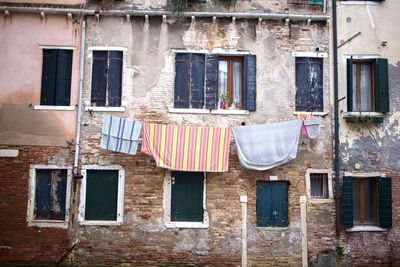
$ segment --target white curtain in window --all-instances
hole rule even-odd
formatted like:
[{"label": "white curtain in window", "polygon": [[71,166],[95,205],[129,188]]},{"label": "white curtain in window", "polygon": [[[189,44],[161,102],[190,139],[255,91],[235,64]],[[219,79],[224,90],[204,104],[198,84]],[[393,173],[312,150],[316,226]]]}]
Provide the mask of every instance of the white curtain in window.
[{"label": "white curtain in window", "polygon": [[361,105],[361,111],[372,111],[371,102],[371,66],[366,64],[361,64],[361,70],[360,85]]},{"label": "white curtain in window", "polygon": [[241,102],[242,80],[242,66],[241,62],[234,62],[233,65],[233,100],[236,106],[240,106]]},{"label": "white curtain in window", "polygon": [[228,68],[227,61],[219,61],[219,74],[218,72],[219,77],[218,82],[219,96],[220,98],[222,94],[226,94],[227,90],[227,78]]}]

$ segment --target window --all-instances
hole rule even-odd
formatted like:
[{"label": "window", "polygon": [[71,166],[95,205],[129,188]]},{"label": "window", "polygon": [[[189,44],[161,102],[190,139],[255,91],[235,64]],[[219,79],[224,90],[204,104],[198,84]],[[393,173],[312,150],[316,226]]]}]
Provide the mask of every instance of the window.
[{"label": "window", "polygon": [[121,107],[122,74],[122,68],[123,64],[122,60],[123,56],[123,51],[97,51],[93,51],[92,80],[91,87],[92,85],[91,96],[91,105],[99,107]]},{"label": "window", "polygon": [[205,177],[203,172],[190,172],[172,171],[167,174],[164,186],[165,212],[165,222],[168,227],[199,228],[208,227],[208,217],[205,211]]},{"label": "window", "polygon": [[124,184],[124,171],[118,167],[89,167],[82,172],[84,177],[81,186],[81,200],[80,205],[79,220],[85,224],[105,224],[122,223],[123,221]]},{"label": "window", "polygon": [[305,177],[306,179],[306,189],[307,193],[308,201],[312,202],[317,203],[331,202],[333,197],[332,182],[331,171],[324,169],[307,169]]},{"label": "window", "polygon": [[43,49],[43,56],[42,77],[41,92],[40,105],[63,106],[69,106],[70,104],[71,83],[72,65],[72,50],[56,49]]},{"label": "window", "polygon": [[[256,59],[255,55],[235,56],[226,57],[213,54],[176,53],[175,62],[174,108],[185,108],[214,110],[220,108],[232,107],[233,102],[236,109],[245,109],[251,111],[256,110]],[[220,106],[221,100],[221,93],[226,101],[226,106]]]},{"label": "window", "polygon": [[359,176],[355,177],[350,177],[346,176],[343,180],[343,217],[345,228],[351,228],[354,226],[378,226],[382,228],[391,228],[392,223],[391,190],[391,179],[386,177],[363,177]]},{"label": "window", "polygon": [[349,58],[347,61],[347,107],[348,111],[367,112],[389,112],[388,63],[387,59],[378,58],[376,59],[357,59]]},{"label": "window", "polygon": [[71,169],[61,168],[55,166],[37,165],[32,165],[30,172],[30,195],[28,205],[28,221],[30,226],[56,226],[65,227],[69,219],[69,205],[70,193],[71,173]]},{"label": "window", "polygon": [[256,211],[256,215],[257,219],[256,225],[259,227],[288,227],[288,182],[284,181],[278,181],[280,182],[272,181],[257,181]]},{"label": "window", "polygon": [[301,57],[296,57],[295,61],[296,81],[296,111],[317,112],[323,112],[323,58]]}]

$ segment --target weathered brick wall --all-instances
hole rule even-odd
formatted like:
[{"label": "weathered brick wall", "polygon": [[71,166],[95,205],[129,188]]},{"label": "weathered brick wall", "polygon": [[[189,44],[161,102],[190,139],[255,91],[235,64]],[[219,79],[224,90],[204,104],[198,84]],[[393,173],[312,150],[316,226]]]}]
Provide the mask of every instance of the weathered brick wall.
[{"label": "weathered brick wall", "polygon": [[27,263],[34,264],[38,263],[55,264],[66,250],[69,246],[68,233],[67,229],[36,227],[28,227],[27,216],[27,211],[29,180],[29,170],[31,164],[46,164],[71,165],[71,152],[69,149],[53,147],[18,147],[0,147],[3,149],[19,149],[19,157],[13,158],[0,157],[0,246],[0,264],[9,263]]}]

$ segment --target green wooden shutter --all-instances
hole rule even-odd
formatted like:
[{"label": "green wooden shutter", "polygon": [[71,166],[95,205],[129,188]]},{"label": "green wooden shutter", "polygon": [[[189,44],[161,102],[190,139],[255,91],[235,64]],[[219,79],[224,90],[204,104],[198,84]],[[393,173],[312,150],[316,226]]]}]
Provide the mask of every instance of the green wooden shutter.
[{"label": "green wooden shutter", "polygon": [[204,86],[205,64],[205,58],[204,54],[192,54],[191,59],[191,89],[190,87],[191,96],[190,100],[192,109],[193,108],[200,109],[202,109],[204,105]]},{"label": "green wooden shutter", "polygon": [[85,220],[93,220],[116,221],[117,219],[118,186],[118,178],[119,174],[118,170],[87,170],[86,185],[85,217]]},{"label": "green wooden shutter", "polygon": [[218,96],[218,55],[214,54],[208,54],[206,57],[206,91],[205,95],[206,109],[212,110],[217,108]]},{"label": "green wooden shutter", "polygon": [[257,218],[256,225],[260,227],[284,227],[288,226],[288,182],[269,182],[259,181],[257,183],[256,198],[256,216]]},{"label": "green wooden shutter", "polygon": [[34,215],[35,219],[43,220],[50,219],[51,195],[50,197],[51,185],[51,172],[48,170],[36,170],[36,174],[35,197],[35,208]]},{"label": "green wooden shutter", "polygon": [[42,80],[41,89],[41,96],[40,105],[55,105],[55,94],[56,82],[57,60],[57,49],[44,49],[43,52]]},{"label": "green wooden shutter", "polygon": [[174,96],[174,108],[189,108],[189,101],[190,79],[190,64],[191,54],[185,53],[177,53],[175,59],[175,73]]},{"label": "green wooden shutter", "polygon": [[350,59],[347,59],[347,98],[347,111],[353,111],[353,70],[353,62],[352,58],[348,58]]},{"label": "green wooden shutter", "polygon": [[388,60],[383,58],[375,59],[375,67],[374,84],[374,88],[375,112],[389,112],[389,92],[388,69]]},{"label": "green wooden shutter", "polygon": [[171,185],[171,221],[201,222],[203,221],[203,198],[204,176],[203,172],[172,172]]},{"label": "green wooden shutter", "polygon": [[121,107],[121,96],[122,80],[123,52],[121,51],[109,51],[109,62],[108,79],[107,84],[108,82],[108,106],[115,107]]},{"label": "green wooden shutter", "polygon": [[343,179],[343,220],[344,226],[347,230],[347,228],[352,228],[353,226],[353,207],[352,186],[352,178],[350,177],[344,176]]},{"label": "green wooden shutter", "polygon": [[57,55],[57,67],[56,76],[55,99],[55,106],[69,106],[70,104],[71,83],[72,67],[72,50],[65,50],[59,49]]},{"label": "green wooden shutter", "polygon": [[245,105],[245,109],[249,110],[250,111],[255,111],[256,109],[256,56],[254,55],[246,55],[244,58],[244,71],[245,97],[244,101]]},{"label": "green wooden shutter", "polygon": [[108,51],[93,51],[92,75],[91,87],[91,105],[96,106],[106,106],[106,98],[107,76],[107,71]]},{"label": "green wooden shutter", "polygon": [[378,194],[379,200],[379,225],[380,227],[388,229],[392,227],[392,193],[391,178],[387,177],[381,177],[379,180],[379,187],[378,185],[379,190]]}]

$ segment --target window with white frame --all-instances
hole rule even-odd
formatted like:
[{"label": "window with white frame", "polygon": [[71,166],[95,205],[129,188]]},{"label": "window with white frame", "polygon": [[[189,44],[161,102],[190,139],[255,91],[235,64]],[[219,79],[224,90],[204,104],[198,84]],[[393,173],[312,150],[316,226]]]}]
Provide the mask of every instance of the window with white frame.
[{"label": "window with white frame", "polygon": [[44,226],[66,226],[69,220],[69,213],[71,178],[71,168],[48,165],[32,165],[30,171],[30,190],[28,202],[28,219],[29,225]]},{"label": "window with white frame", "polygon": [[332,185],[332,180],[330,171],[326,170],[312,169],[308,169],[306,173],[306,184],[307,196],[312,202],[313,200],[320,201],[328,200],[333,198]]},{"label": "window with white frame", "polygon": [[110,166],[106,167],[100,166],[86,166],[82,172],[83,174],[83,179],[81,185],[80,210],[79,213],[79,221],[84,224],[106,224],[123,223],[124,190],[124,186],[125,174],[123,169],[119,166]]},{"label": "window with white frame", "polygon": [[167,227],[188,228],[203,228],[208,227],[208,217],[205,206],[206,206],[205,197],[205,174],[201,172],[196,172],[168,171],[164,183],[164,219]]}]

